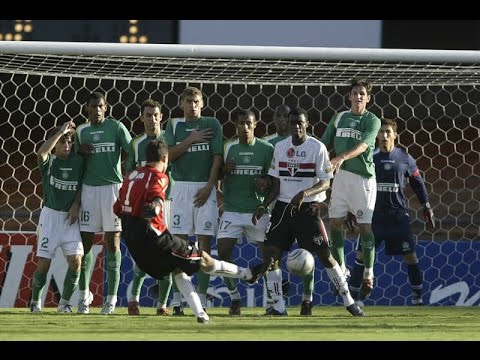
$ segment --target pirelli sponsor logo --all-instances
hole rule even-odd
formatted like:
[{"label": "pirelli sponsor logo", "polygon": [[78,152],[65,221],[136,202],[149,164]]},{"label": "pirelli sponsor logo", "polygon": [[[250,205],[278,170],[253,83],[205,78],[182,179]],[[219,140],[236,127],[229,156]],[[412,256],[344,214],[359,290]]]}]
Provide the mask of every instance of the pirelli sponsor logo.
[{"label": "pirelli sponsor logo", "polygon": [[377,183],[377,191],[380,192],[392,192],[397,193],[399,190],[399,184],[391,183]]},{"label": "pirelli sponsor logo", "polygon": [[315,163],[305,163],[283,162],[279,162],[279,175],[288,177],[315,177]]},{"label": "pirelli sponsor logo", "polygon": [[209,143],[207,142],[205,143],[195,143],[190,146],[187,151],[188,152],[197,152],[208,151],[210,150]]},{"label": "pirelli sponsor logo", "polygon": [[76,192],[78,188],[78,181],[66,181],[53,177],[55,176],[50,176],[50,185],[51,185],[56,189],[66,191],[72,191]]},{"label": "pirelli sponsor logo", "polygon": [[357,140],[361,140],[362,133],[358,130],[349,128],[338,128],[336,132],[336,137],[347,138],[353,138]]}]

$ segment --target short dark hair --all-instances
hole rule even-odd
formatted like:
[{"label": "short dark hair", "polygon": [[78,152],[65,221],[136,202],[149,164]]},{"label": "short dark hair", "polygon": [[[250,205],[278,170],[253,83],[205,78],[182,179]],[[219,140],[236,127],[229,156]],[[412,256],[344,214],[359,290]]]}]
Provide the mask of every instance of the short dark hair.
[{"label": "short dark hair", "polygon": [[274,111],[274,115],[278,112],[283,109],[287,111],[289,114],[291,110],[290,106],[289,106],[285,104],[282,104],[275,107]]},{"label": "short dark hair", "polygon": [[148,142],[146,149],[146,162],[157,162],[161,160],[164,156],[168,155],[168,146],[166,142],[164,140],[160,139],[155,139],[157,140],[152,140]]},{"label": "short dark hair", "polygon": [[203,95],[200,89],[190,86],[191,87],[186,87],[183,91],[180,97],[180,100],[182,100],[186,97],[188,96],[192,96],[199,95],[203,100]]},{"label": "short dark hair", "polygon": [[[49,139],[59,132],[61,128],[61,126],[58,126],[51,129],[47,132],[47,139]],[[63,134],[58,141],[59,141],[62,139],[73,140],[74,131],[71,131],[66,134]]]},{"label": "short dark hair", "polygon": [[86,102],[87,106],[90,102],[90,100],[99,100],[103,99],[105,102],[106,104],[106,100],[105,95],[99,92],[92,92],[88,97]]},{"label": "short dark hair", "polygon": [[304,115],[307,122],[308,120],[308,114],[306,110],[300,107],[293,107],[290,112],[289,114],[289,118],[292,116],[298,116]]},{"label": "short dark hair", "polygon": [[144,101],[141,106],[141,114],[143,114],[144,109],[147,107],[151,107],[153,108],[158,107],[161,112],[161,104],[157,101],[150,98]]},{"label": "short dark hair", "polygon": [[395,120],[391,119],[382,119],[381,122],[381,126],[386,125],[387,125],[391,126],[395,133],[397,132],[397,124]]},{"label": "short dark hair", "polygon": [[371,95],[373,90],[372,85],[368,80],[364,79],[353,79],[351,82],[350,89],[350,93],[354,87],[357,86],[361,86],[365,88],[367,92],[367,95]]},{"label": "short dark hair", "polygon": [[236,117],[236,121],[238,121],[241,117],[245,117],[250,118],[248,117],[253,117],[254,121],[258,121],[256,120],[256,116],[254,112],[250,110],[241,109],[237,112]]}]

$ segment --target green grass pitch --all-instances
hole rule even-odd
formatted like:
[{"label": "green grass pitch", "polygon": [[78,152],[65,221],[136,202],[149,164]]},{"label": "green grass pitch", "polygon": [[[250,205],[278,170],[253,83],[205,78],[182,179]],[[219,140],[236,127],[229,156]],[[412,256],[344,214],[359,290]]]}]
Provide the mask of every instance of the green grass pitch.
[{"label": "green grass pitch", "polygon": [[288,307],[289,317],[271,317],[263,315],[264,308],[242,308],[242,315],[235,317],[228,316],[228,308],[210,308],[209,312],[211,320],[211,324],[198,324],[188,307],[184,317],[156,317],[154,308],[141,308],[141,316],[127,316],[127,308],[117,308],[115,314],[106,316],[99,314],[100,308],[91,308],[91,313],[87,315],[69,314],[57,314],[55,308],[45,308],[41,314],[31,314],[28,309],[17,308],[13,309],[0,308],[0,341],[33,340],[62,340],[75,341],[79,340],[100,341],[107,340],[138,341],[179,340],[189,339],[202,340],[240,341],[289,340],[301,341],[364,340],[376,341],[391,340],[429,341],[470,340],[480,340],[480,307],[450,307],[434,306],[412,307],[374,306],[365,308],[367,316],[363,318],[354,318],[342,306],[314,306],[312,317],[299,317],[299,307]]}]

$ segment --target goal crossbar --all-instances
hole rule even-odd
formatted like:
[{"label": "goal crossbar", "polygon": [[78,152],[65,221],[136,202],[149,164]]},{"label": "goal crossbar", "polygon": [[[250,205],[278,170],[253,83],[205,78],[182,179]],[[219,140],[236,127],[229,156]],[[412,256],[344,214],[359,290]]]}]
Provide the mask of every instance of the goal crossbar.
[{"label": "goal crossbar", "polygon": [[135,44],[36,42],[0,42],[0,69],[5,72],[37,74],[63,75],[73,77],[185,82],[280,85],[286,82],[293,85],[344,85],[354,78],[368,78],[374,83],[387,83],[393,85],[449,85],[470,85],[479,83],[480,73],[480,51],[386,49],[333,48],[258,46]]}]

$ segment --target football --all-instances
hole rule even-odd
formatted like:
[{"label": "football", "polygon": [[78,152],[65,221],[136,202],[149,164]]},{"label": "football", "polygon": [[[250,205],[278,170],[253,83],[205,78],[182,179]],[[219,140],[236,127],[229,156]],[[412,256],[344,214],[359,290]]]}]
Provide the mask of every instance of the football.
[{"label": "football", "polygon": [[308,274],[314,269],[315,263],[313,255],[309,251],[304,249],[299,248],[289,252],[286,263],[286,266],[289,272],[299,276],[303,276]]}]

